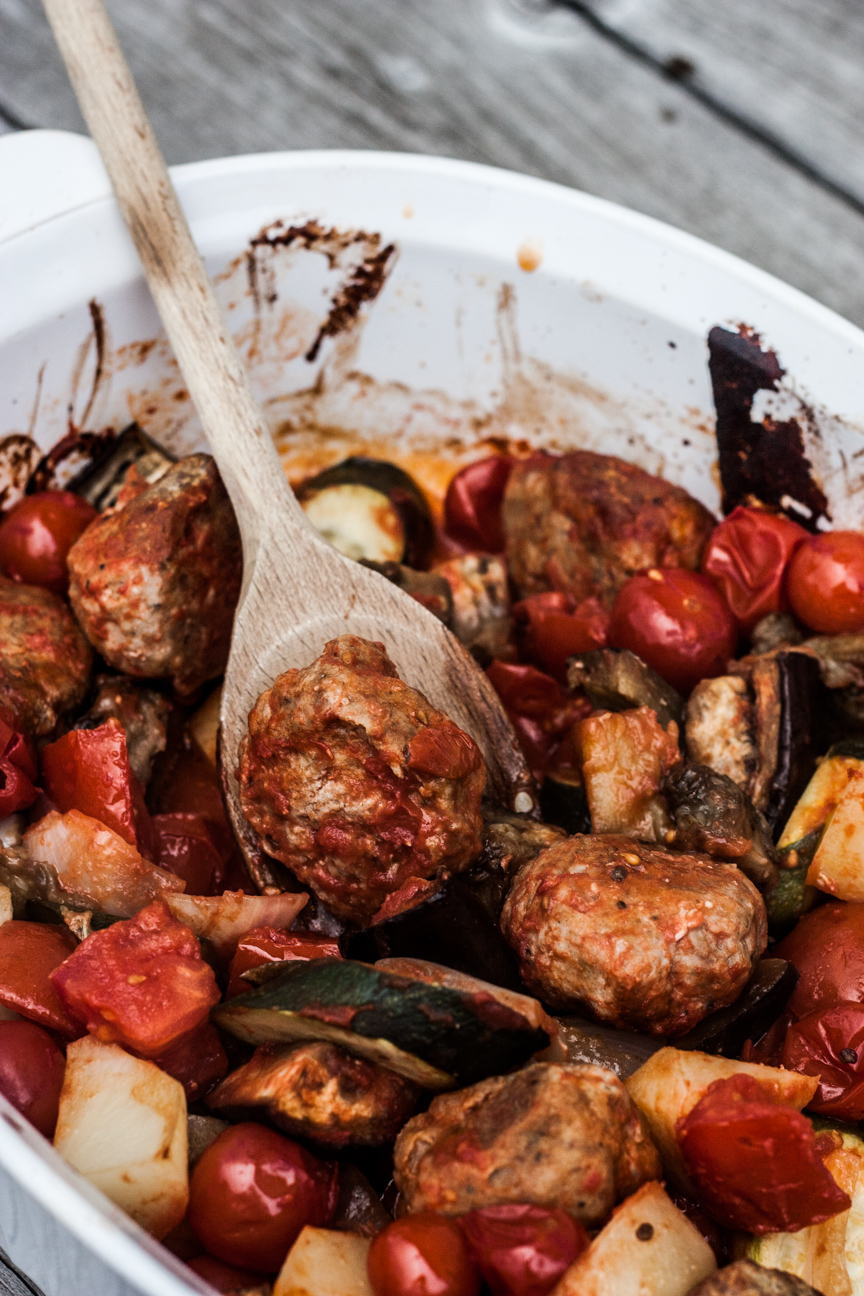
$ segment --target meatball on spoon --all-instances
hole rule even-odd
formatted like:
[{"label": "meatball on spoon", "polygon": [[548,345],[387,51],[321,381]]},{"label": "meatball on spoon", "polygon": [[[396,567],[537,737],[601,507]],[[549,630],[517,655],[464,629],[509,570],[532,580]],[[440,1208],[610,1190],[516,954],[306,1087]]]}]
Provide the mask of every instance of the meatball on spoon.
[{"label": "meatball on spoon", "polygon": [[433,615],[379,574],[350,561],[325,542],[307,520],[291,490],[189,230],[158,145],[101,0],[43,0],[87,125],[100,151],[168,337],[233,504],[244,544],[244,580],[234,627],[221,711],[223,757],[230,812],[242,838],[243,823],[233,774],[251,706],[282,670],[309,665],[326,642],[346,633],[384,642],[402,677],[476,740],[487,765],[490,791],[508,807],[525,813],[535,806],[531,778],[502,707],[483,672],[453,636]]}]

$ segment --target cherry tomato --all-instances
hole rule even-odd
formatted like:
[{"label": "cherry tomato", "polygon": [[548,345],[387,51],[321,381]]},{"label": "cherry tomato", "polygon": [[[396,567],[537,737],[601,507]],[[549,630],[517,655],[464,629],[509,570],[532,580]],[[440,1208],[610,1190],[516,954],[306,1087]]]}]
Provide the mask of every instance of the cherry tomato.
[{"label": "cherry tomato", "polygon": [[251,988],[249,982],[242,979],[242,973],[269,962],[287,960],[305,960],[322,957],[341,958],[338,940],[321,935],[310,933],[296,933],[263,926],[252,929],[243,936],[239,942],[231,964],[229,981],[226,993],[226,999],[247,991]]},{"label": "cherry tomato", "polygon": [[0,926],[0,1004],[41,1025],[57,1031],[66,1038],[75,1039],[84,1033],[80,1025],[71,1018],[49,977],[76,949],[76,940],[65,925],[50,925],[26,921],[11,920]]},{"label": "cherry tomato", "polygon": [[459,1223],[466,1238],[471,1255],[494,1296],[546,1296],[569,1266],[588,1245],[590,1239],[582,1226],[562,1209],[547,1209],[533,1205],[513,1203],[474,1210],[459,1219]]},{"label": "cherry tomato", "polygon": [[157,899],[132,918],[91,934],[51,976],[53,984],[71,1014],[85,1023],[89,1031],[105,1042],[116,1042],[145,1057],[158,1057],[206,1020],[210,1009],[220,998],[213,971],[201,957],[199,942],[188,927],[174,918],[164,902]]},{"label": "cherry tomato", "polygon": [[67,555],[73,544],[98,515],[96,510],[80,496],[64,491],[48,491],[26,496],[7,513],[0,524],[0,570],[8,577],[18,582],[44,587],[60,595],[65,594],[68,584]]},{"label": "cherry tomato", "polygon": [[153,816],[152,820],[155,860],[162,867],[186,880],[186,894],[200,896],[213,896],[221,893],[224,874],[224,864],[207,819],[200,814],[177,813]]},{"label": "cherry tomato", "polygon": [[228,1070],[228,1059],[217,1031],[209,1021],[205,1021],[193,1031],[179,1038],[166,1051],[151,1059],[163,1070],[181,1083],[189,1100],[201,1096],[226,1075]]},{"label": "cherry tomato", "polygon": [[609,644],[631,650],[674,687],[686,695],[700,679],[723,673],[729,658],[733,656],[738,637],[736,623],[724,600],[711,581],[701,574],[677,568],[657,569],[629,578],[620,589],[613,608],[609,631]]},{"label": "cherry tomato", "polygon": [[36,800],[37,790],[34,784],[38,777],[38,771],[25,737],[0,715],[0,819],[30,806]]},{"label": "cherry tomato", "polygon": [[828,1219],[849,1208],[850,1198],[838,1185],[823,1162],[811,1124],[800,1112],[767,1100],[765,1089],[750,1075],[738,1074],[711,1083],[701,1100],[675,1125],[678,1143],[702,1205],[722,1226],[759,1235],[779,1231],[794,1231]]},{"label": "cherry tomato", "polygon": [[62,1052],[47,1031],[29,1020],[16,1021],[0,1021],[0,1093],[47,1138],[52,1139],[56,1124],[65,1069],[65,1060]]},{"label": "cherry tomato", "polygon": [[143,791],[130,765],[125,730],[115,718],[93,729],[74,729],[47,746],[42,753],[42,768],[45,791],[62,814],[74,809],[104,824],[150,859],[155,855],[150,818],[144,802]]},{"label": "cherry tomato", "polygon": [[501,521],[501,507],[504,493],[514,462],[510,457],[494,456],[476,462],[461,470],[450,482],[444,504],[444,535],[463,549],[494,553],[503,551],[505,544]]},{"label": "cherry tomato", "polygon": [[793,930],[776,946],[775,956],[791,962],[800,975],[788,1005],[794,1016],[800,1018],[822,1008],[828,1008],[841,1001],[864,1002],[864,905],[832,901],[803,916]]},{"label": "cherry tomato", "polygon": [[821,1078],[817,1093],[808,1105],[815,1111],[845,1120],[858,1121],[864,1117],[864,1004],[841,1002],[817,1011],[790,1025],[783,1046],[782,1065],[788,1069]]},{"label": "cherry tomato", "polygon": [[296,1143],[255,1122],[245,1122],[227,1129],[209,1146],[195,1166],[190,1183],[189,1221],[202,1244],[215,1256],[231,1265],[269,1273],[279,1269],[298,1234],[305,1226],[324,1227],[332,1220],[338,1193],[338,1176],[335,1164],[323,1162]]},{"label": "cherry tomato", "polygon": [[204,1254],[186,1262],[188,1267],[218,1292],[230,1296],[245,1293],[252,1289],[260,1289],[260,1274],[256,1275],[250,1271],[227,1265],[211,1256]]},{"label": "cherry tomato", "polygon": [[864,534],[853,531],[835,531],[810,536],[797,550],[789,566],[787,577],[787,588],[790,605],[795,616],[813,631],[830,634],[855,632],[864,629]]},{"label": "cherry tomato", "polygon": [[465,1238],[456,1222],[432,1212],[422,1212],[394,1221],[373,1239],[368,1256],[368,1275],[374,1296],[477,1296],[481,1284],[480,1275],[469,1253]]},{"label": "cherry tomato", "polygon": [[606,644],[610,615],[595,596],[577,605],[567,594],[550,592],[531,596],[514,605],[512,611],[516,621],[527,625],[525,651],[562,683],[566,683],[568,658],[575,654],[602,647]]},{"label": "cherry tomato", "polygon": [[763,616],[788,609],[784,586],[784,577],[789,560],[799,545],[808,539],[808,531],[783,515],[769,513],[760,509],[739,506],[714,529],[703,556],[702,571],[715,582],[743,632],[748,634]]},{"label": "cherry tomato", "polygon": [[507,712],[535,778],[541,783],[547,771],[556,764],[576,722],[590,713],[592,708],[584,697],[564,689],[556,680],[532,666],[494,661],[488,669],[487,673]]}]

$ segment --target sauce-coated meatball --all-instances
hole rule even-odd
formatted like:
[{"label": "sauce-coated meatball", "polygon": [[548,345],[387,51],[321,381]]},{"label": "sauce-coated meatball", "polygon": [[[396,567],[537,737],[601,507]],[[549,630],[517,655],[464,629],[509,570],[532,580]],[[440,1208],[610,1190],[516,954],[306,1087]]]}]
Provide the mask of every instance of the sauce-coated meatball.
[{"label": "sauce-coated meatball", "polygon": [[68,608],[61,599],[43,588],[20,584],[0,576],[0,707],[12,715],[17,725],[32,735],[47,735],[53,731],[60,716],[82,702],[87,688],[92,660],[91,650]]},{"label": "sauce-coated meatball", "polygon": [[399,677],[383,646],[347,634],[327,644],[321,656],[306,669],[286,671],[255,703],[240,751],[241,807],[269,853],[291,868],[340,918],[364,925],[388,902],[384,915],[399,911],[400,900],[432,893],[449,874],[461,871],[479,854],[482,844],[481,798],[486,775],[480,752],[473,740]]},{"label": "sauce-coated meatball", "polygon": [[154,484],[125,487],[116,505],[92,523],[69,552],[70,602],[89,640],[110,664],[133,677],[168,678],[180,694],[189,694],[225,669],[242,571],[240,536],[233,510],[212,456],[198,454],[182,459]]},{"label": "sauce-coated meatball", "polygon": [[711,513],[686,491],[615,457],[585,450],[554,456],[539,452],[516,464],[508,480],[502,509],[509,573],[521,597],[552,590],[568,593],[578,602],[595,594],[610,606],[623,581],[640,570],[656,567],[698,568],[704,546],[715,524]]},{"label": "sauce-coated meatball", "polygon": [[394,1154],[394,1177],[410,1213],[428,1209],[457,1216],[475,1208],[517,1202],[563,1208],[589,1227],[601,1225],[617,1202],[660,1173],[660,1158],[620,1080],[610,1071],[590,1065],[536,1063],[510,1075],[490,1078],[466,1089],[436,1097],[426,1112],[410,1120],[397,1138]]},{"label": "sauce-coated meatball", "polygon": [[502,912],[502,928],[520,958],[522,977],[544,1002],[567,1011],[583,1011],[611,1025],[662,1035],[683,1035],[714,1009],[731,1004],[742,990],[767,943],[766,909],[758,891],[736,866],[698,855],[676,854],[617,835],[575,836],[541,853],[518,873]]}]

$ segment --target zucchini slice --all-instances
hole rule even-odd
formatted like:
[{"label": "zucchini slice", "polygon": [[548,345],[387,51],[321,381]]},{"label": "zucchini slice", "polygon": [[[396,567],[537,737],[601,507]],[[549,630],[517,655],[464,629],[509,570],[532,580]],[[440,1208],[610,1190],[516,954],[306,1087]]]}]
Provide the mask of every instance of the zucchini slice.
[{"label": "zucchini slice", "polygon": [[831,747],[819,764],[795,806],[784,828],[778,843],[780,851],[794,845],[825,824],[845,790],[851,770],[864,772],[864,739],[857,738],[840,742]]},{"label": "zucchini slice", "polygon": [[434,528],[429,507],[421,490],[409,475],[395,464],[362,456],[352,456],[304,483],[297,492],[299,501],[310,521],[329,543],[349,558],[380,563],[403,563],[413,568],[422,568],[428,560],[434,540]]},{"label": "zucchini slice", "polygon": [[438,1090],[467,1085],[487,1076],[508,1071],[550,1044],[550,1035],[488,993],[471,993],[448,986],[429,984],[352,960],[320,959],[291,963],[258,988],[216,1008],[212,1015],[218,1025],[250,1044],[308,1039],[321,1039],[336,1043],[429,1089]]}]

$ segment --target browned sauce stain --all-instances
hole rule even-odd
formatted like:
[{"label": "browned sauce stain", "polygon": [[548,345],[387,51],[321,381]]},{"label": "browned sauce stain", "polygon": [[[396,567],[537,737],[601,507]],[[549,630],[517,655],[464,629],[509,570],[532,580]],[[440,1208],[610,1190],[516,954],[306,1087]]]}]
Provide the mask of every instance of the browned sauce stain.
[{"label": "browned sauce stain", "polygon": [[40,448],[30,436],[20,433],[13,433],[0,439],[0,511],[5,511],[10,508],[22,498],[26,491],[28,481],[41,456]]},{"label": "browned sauce stain", "polygon": [[517,251],[517,262],[523,271],[530,273],[538,269],[543,259],[543,248],[539,240],[531,239],[526,239],[519,247]]},{"label": "browned sauce stain", "polygon": [[106,342],[106,332],[103,306],[94,298],[87,303],[92,323],[93,338],[95,343],[95,364],[90,396],[80,418],[80,426],[85,428],[91,413],[94,402],[105,374]]}]

